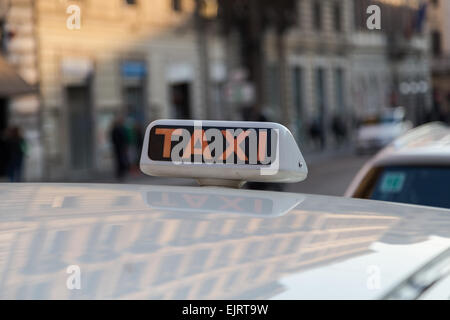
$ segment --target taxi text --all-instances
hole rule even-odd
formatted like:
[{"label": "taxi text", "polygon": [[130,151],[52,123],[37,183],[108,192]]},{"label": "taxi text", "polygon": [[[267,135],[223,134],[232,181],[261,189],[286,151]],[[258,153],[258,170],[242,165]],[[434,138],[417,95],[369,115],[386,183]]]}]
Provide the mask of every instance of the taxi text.
[{"label": "taxi text", "polygon": [[250,128],[180,128],[156,127],[151,134],[151,139],[159,141],[158,145],[148,149],[154,153],[148,156],[153,160],[171,161],[176,164],[187,163],[202,163],[211,164],[216,163],[234,164],[269,165],[274,161],[275,155],[276,142],[277,133],[272,129]]}]

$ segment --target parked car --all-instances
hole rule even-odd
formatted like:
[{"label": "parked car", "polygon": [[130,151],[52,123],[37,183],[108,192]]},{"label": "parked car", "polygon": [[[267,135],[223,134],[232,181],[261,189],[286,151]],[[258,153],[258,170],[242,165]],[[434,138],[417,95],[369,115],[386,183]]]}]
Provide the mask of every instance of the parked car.
[{"label": "parked car", "polygon": [[401,107],[385,110],[378,116],[374,116],[364,119],[358,128],[356,140],[356,151],[360,154],[377,151],[392,142],[396,138],[405,133],[412,128],[412,123],[405,119],[405,110]]},{"label": "parked car", "polygon": [[345,194],[348,197],[399,202],[413,204],[450,208],[450,127],[440,123],[432,123],[424,125],[412,130],[392,143],[381,151],[364,165],[350,185]]}]

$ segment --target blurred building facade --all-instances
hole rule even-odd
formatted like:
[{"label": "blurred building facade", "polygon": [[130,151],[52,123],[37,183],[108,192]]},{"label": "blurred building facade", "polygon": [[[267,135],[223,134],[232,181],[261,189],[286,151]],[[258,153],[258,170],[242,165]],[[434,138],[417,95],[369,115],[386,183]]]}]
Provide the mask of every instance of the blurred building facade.
[{"label": "blurred building facade", "polygon": [[[288,125],[304,149],[318,149],[313,136],[315,126],[322,130],[325,148],[336,146],[339,142],[336,133],[336,122],[341,125],[346,133],[345,140],[350,141],[350,133],[360,118],[377,114],[384,108],[403,106],[406,110],[407,118],[418,124],[422,123],[431,106],[431,82],[429,44],[426,21],[426,3],[422,0],[377,1],[361,0],[298,0],[298,20],[287,36],[288,48],[288,57],[287,86],[281,89],[278,80],[279,74],[275,47],[276,35],[270,33],[267,37],[266,103],[265,109],[271,120],[282,122],[280,110],[280,90],[287,90],[290,123]],[[374,4],[381,8],[381,30],[370,30],[367,25],[369,15],[367,8]]]},{"label": "blurred building facade", "polygon": [[300,0],[297,5],[298,9],[297,23],[286,36],[288,61],[286,76],[288,85],[284,88],[280,88],[277,79],[279,72],[277,65],[277,55],[274,49],[276,41],[274,34],[269,34],[267,42],[267,109],[270,118],[280,122],[279,103],[280,90],[285,90],[289,107],[289,118],[291,122],[287,124],[293,132],[303,149],[311,147],[310,128],[315,122],[324,134],[326,143],[331,133],[332,118],[337,114],[343,115],[351,114],[349,95],[351,74],[350,66],[350,43],[352,31],[351,0],[332,1]]},{"label": "blurred building facade", "polygon": [[[374,114],[382,108],[402,106],[406,109],[407,118],[417,124],[421,124],[424,120],[426,114],[431,107],[431,82],[429,44],[426,22],[427,2],[422,0],[402,0],[398,1],[384,0],[375,1],[361,0],[354,0],[355,29],[352,39],[352,69],[354,75],[352,81],[352,100],[355,105],[356,116],[364,116]],[[381,30],[369,30],[367,26],[367,15],[366,10],[372,3],[379,6],[381,10]]]},{"label": "blurred building facade", "polygon": [[[27,128],[30,121],[40,134],[36,142],[42,152],[36,152],[29,158],[26,177],[30,180],[44,178],[48,180],[87,176],[96,171],[107,171],[112,169],[111,152],[109,137],[110,125],[116,115],[121,113],[126,117],[143,125],[156,118],[205,118],[204,109],[201,105],[199,70],[200,61],[192,19],[194,1],[188,0],[170,1],[165,0],[145,1],[115,0],[87,1],[72,1],[50,0],[41,1],[23,0],[12,0],[8,25],[17,35],[9,43],[8,57],[26,77],[29,83],[39,83],[39,93],[10,103],[11,116],[9,120]],[[209,39],[210,74],[211,83],[219,85],[224,78],[223,49],[219,41],[213,38]],[[30,161],[40,162],[38,167],[30,166]]]},{"label": "blurred building facade", "polygon": [[433,91],[433,115],[431,120],[437,120],[450,122],[450,18],[450,2],[443,0],[430,0],[430,8],[429,17],[430,25],[429,29],[431,41],[432,63]]},{"label": "blurred building facade", "polygon": [[[34,125],[29,123],[29,109],[34,107],[29,105],[30,102],[27,100],[27,96],[35,91],[33,87],[36,85],[36,79],[34,74],[27,72],[27,68],[17,68],[18,63],[17,59],[13,60],[8,58],[7,54],[8,50],[15,50],[11,43],[15,35],[8,21],[14,22],[21,19],[20,15],[15,11],[11,11],[10,3],[6,1],[0,1],[0,178],[7,175],[11,169],[11,165],[9,156],[5,150],[8,149],[7,132],[10,128],[10,123],[9,119],[15,115],[10,113],[9,106],[16,101],[23,101],[22,117],[23,121],[30,127]],[[23,64],[33,64],[34,60],[34,55],[27,55],[28,51],[24,50],[23,54],[18,58],[22,58]],[[36,129],[39,127],[35,125],[33,129],[35,129],[28,132],[27,139],[31,141],[36,137]],[[24,23],[21,29],[22,32],[29,32],[29,25]]]},{"label": "blurred building facade", "polygon": [[[194,20],[195,0],[89,0],[77,1],[55,0],[9,0],[10,7],[6,21],[7,29],[15,34],[8,42],[6,57],[28,83],[38,88],[37,93],[9,100],[8,120],[25,128],[30,147],[26,165],[26,180],[53,180],[88,177],[94,172],[109,172],[113,169],[109,130],[114,117],[120,113],[144,126],[150,121],[159,118],[242,119],[242,113],[229,102],[229,92],[251,97],[251,85],[242,80],[246,76],[231,71],[240,67],[238,49],[232,36],[225,40],[212,24],[199,39]],[[303,150],[316,149],[316,143],[311,130],[314,125],[323,134],[324,148],[337,145],[334,122],[339,118],[347,132],[347,140],[356,118],[375,112],[384,107],[403,105],[407,107],[408,117],[418,122],[431,103],[429,62],[427,33],[418,27],[422,1],[358,0],[298,0],[298,23],[287,33],[287,65],[285,86],[280,86],[275,33],[268,32],[264,43],[266,62],[264,77],[266,91],[263,109],[269,120],[283,122],[280,110],[280,93],[284,90],[288,106],[289,126]],[[378,3],[382,9],[382,30],[367,30],[367,6]],[[207,43],[207,69],[204,62],[205,54],[198,43]],[[232,82],[239,90],[229,90]],[[209,83],[201,75],[206,72]]]}]

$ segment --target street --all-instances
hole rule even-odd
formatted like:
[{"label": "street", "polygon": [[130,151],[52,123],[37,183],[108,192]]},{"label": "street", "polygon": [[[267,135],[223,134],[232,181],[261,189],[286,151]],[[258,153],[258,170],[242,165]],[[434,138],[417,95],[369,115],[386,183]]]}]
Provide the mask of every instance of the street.
[{"label": "street", "polygon": [[334,196],[342,196],[355,175],[358,171],[371,156],[358,156],[350,154],[330,157],[316,161],[314,159],[310,160],[305,156],[308,167],[308,178],[304,181],[299,183],[287,185],[284,190],[290,192],[327,195]]},{"label": "street", "polygon": [[[357,156],[349,152],[342,154],[331,154],[316,156],[304,156],[307,163],[309,172],[306,180],[302,182],[293,184],[285,184],[283,191],[288,192],[326,195],[335,196],[342,196],[355,175],[358,171],[371,156]],[[132,184],[165,185],[194,186],[198,185],[191,179],[150,177],[136,171],[133,173],[129,174],[123,183]],[[95,182],[108,183],[116,183],[117,181],[110,177],[95,179]]]}]

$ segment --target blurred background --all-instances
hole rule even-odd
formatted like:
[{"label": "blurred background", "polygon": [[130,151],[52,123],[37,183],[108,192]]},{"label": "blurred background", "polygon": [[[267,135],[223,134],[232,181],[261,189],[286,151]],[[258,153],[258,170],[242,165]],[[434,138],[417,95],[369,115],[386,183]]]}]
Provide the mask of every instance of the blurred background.
[{"label": "blurred background", "polygon": [[[311,171],[307,182],[290,186],[285,190],[340,195],[371,152],[393,139],[363,130],[365,126],[389,122],[401,127],[398,132],[431,121],[450,122],[450,1],[444,0],[148,0],[0,0],[0,181],[167,183],[168,179],[144,177],[138,167],[143,132],[150,121],[162,118],[275,121],[286,125],[296,138]],[[372,15],[366,10],[375,3],[381,10],[381,29],[369,30],[367,22]],[[175,180],[175,184],[190,184],[190,181]]]}]

